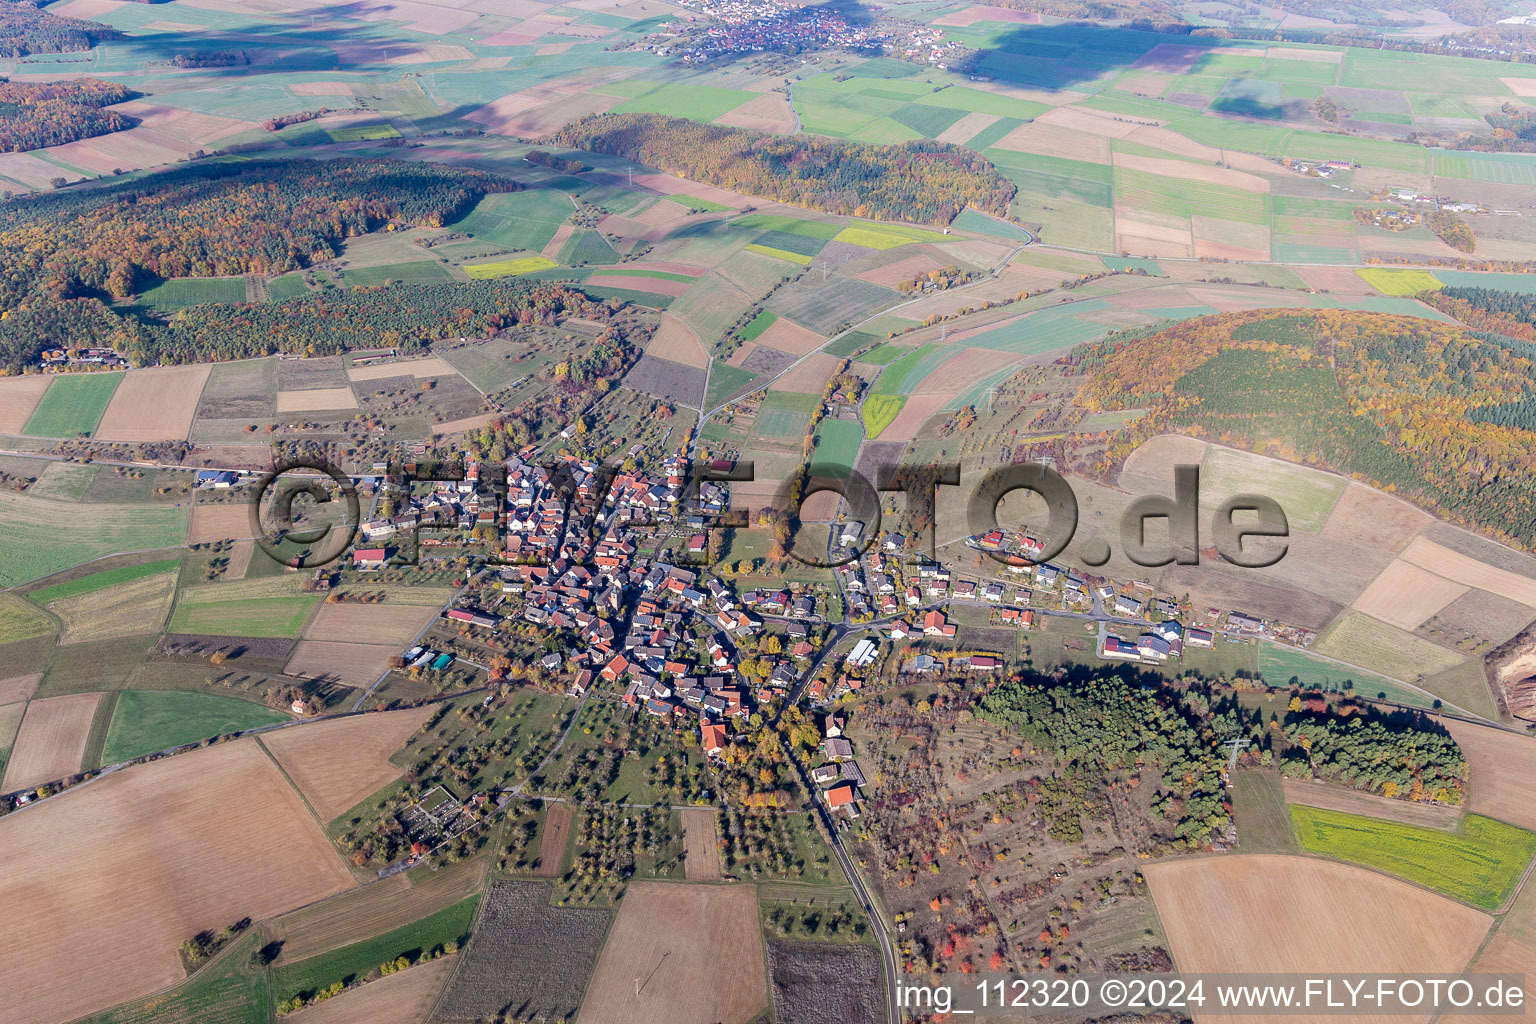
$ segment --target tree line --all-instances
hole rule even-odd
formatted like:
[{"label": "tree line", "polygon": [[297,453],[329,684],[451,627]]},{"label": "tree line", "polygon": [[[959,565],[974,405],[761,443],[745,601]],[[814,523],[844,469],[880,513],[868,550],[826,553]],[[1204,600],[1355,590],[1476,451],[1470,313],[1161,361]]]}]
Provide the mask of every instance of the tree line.
[{"label": "tree line", "polygon": [[1006,220],[1016,187],[979,153],[959,147],[928,141],[875,145],[813,137],[785,137],[654,114],[595,114],[570,123],[552,139],[561,146],[623,157],[691,179],[753,195],[836,214],[946,226],[968,205]]},{"label": "tree line", "polygon": [[119,30],[97,22],[59,16],[41,9],[41,5],[27,0],[6,0],[0,3],[0,57],[14,58],[35,54],[87,51],[99,41],[125,38]]}]

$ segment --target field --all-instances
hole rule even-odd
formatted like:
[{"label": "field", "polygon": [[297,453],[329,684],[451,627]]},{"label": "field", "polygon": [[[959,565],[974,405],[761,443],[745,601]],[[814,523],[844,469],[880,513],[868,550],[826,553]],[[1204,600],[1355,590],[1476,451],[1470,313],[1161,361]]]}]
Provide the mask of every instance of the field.
[{"label": "field", "polygon": [[170,572],[138,579],[51,602],[47,608],[63,621],[64,629],[58,642],[62,645],[157,633],[164,623],[176,589],[177,574]]},{"label": "field", "polygon": [[552,887],[547,883],[501,882],[491,887],[467,949],[460,954],[462,963],[434,1019],[452,1021],[482,1021],[513,1007],[528,1019],[571,1019],[575,1014],[612,917],[604,910],[553,907],[550,903]]},{"label": "field", "polygon": [[1467,592],[1467,588],[1405,561],[1397,560],[1390,564],[1350,605],[1354,610],[1405,630],[1414,630]]},{"label": "field", "polygon": [[326,134],[335,142],[369,141],[400,138],[400,132],[390,125],[364,125],[341,127],[326,130]]},{"label": "field", "polygon": [[80,770],[98,703],[102,695],[97,692],[33,700],[27,704],[0,790],[10,792],[22,790],[74,774]]},{"label": "field", "polygon": [[209,376],[211,363],[183,366],[132,370],[127,373],[97,425],[94,436],[107,441],[134,442],[165,440],[183,440],[188,437],[204,386]]},{"label": "field", "polygon": [[1536,834],[1478,815],[1468,815],[1455,833],[1302,805],[1292,805],[1290,810],[1302,848],[1329,857],[1387,871],[1481,908],[1495,909],[1504,901],[1536,852]]},{"label": "field", "polygon": [[218,504],[198,504],[193,506],[187,544],[201,544],[219,540],[250,538],[255,532],[251,523],[250,505],[244,502]]},{"label": "field", "polygon": [[276,961],[278,965],[307,959],[368,937],[393,931],[456,904],[481,890],[487,861],[480,857],[439,868],[401,873],[361,886],[281,916],[265,924],[264,932],[283,945]]},{"label": "field", "polygon": [[[1183,859],[1146,865],[1144,871],[1180,972],[1458,972],[1481,943],[1491,921],[1486,914],[1365,869],[1312,858],[1257,854]],[[1253,1018],[1202,1012],[1201,1022],[1237,1022]],[[1320,1023],[1335,1018],[1313,1016],[1286,1018]]]},{"label": "field", "polygon": [[75,374],[56,377],[27,421],[23,433],[36,436],[66,438],[92,433],[125,374],[116,372]]},{"label": "field", "polygon": [[302,640],[296,647],[285,671],[290,675],[333,681],[342,685],[363,688],[370,686],[386,671],[391,656],[401,653],[397,645],[387,644],[340,643],[328,641]]},{"label": "field", "polygon": [[1467,759],[1470,781],[1468,789],[1470,808],[1476,813],[1509,822],[1524,828],[1536,830],[1536,804],[1529,797],[1536,788],[1536,740],[1501,730],[1448,720],[1445,724]]},{"label": "field", "polygon": [[1340,616],[1318,639],[1315,646],[1318,652],[1351,664],[1357,664],[1391,677],[1410,681],[1445,670],[1462,660],[1455,653],[1351,610]]},{"label": "field", "polygon": [[312,994],[338,981],[345,983],[360,979],[383,963],[404,956],[413,962],[450,942],[462,944],[468,934],[479,900],[476,895],[397,929],[331,950],[325,953],[278,967],[271,975],[275,998],[281,1002],[297,995]]},{"label": "field", "polygon": [[297,578],[289,574],[265,578],[184,588],[179,595],[167,632],[200,634],[275,637],[296,637],[321,599],[318,595],[298,593]]},{"label": "field", "polygon": [[348,386],[335,388],[323,388],[295,391],[278,391],[276,395],[276,413],[298,413],[355,409],[358,404],[353,392]]},{"label": "field", "polygon": [[184,508],[135,505],[61,503],[0,491],[0,587],[10,587],[35,580],[111,553],[180,547],[186,534],[188,511]]},{"label": "field", "polygon": [[246,285],[243,277],[227,277],[195,278],[189,277],[164,280],[140,293],[136,298],[137,305],[163,310],[174,310],[187,306],[208,302],[225,303],[244,302],[246,297]]},{"label": "field", "polygon": [[718,881],[720,877],[720,866],[715,811],[707,808],[690,808],[679,811],[684,832],[685,858],[685,874],[688,881]]},{"label": "field", "polygon": [[[0,960],[0,981],[8,993],[8,1018],[18,1024],[53,1024],[144,996],[184,977],[177,946],[200,929],[219,929],[244,917],[260,919],[351,886],[353,880],[294,792],[252,740],[241,740],[127,769],[0,822],[0,858],[9,868],[0,881],[0,895],[12,925],[32,936],[27,957]],[[40,985],[27,979],[73,977],[70,985]],[[82,959],[92,965],[90,972],[74,973]]]},{"label": "field", "polygon": [[484,280],[515,276],[552,268],[560,265],[555,261],[543,256],[528,256],[471,264],[466,264],[461,267],[471,279]]},{"label": "field", "polygon": [[1230,497],[1239,494],[1261,494],[1271,497],[1280,504],[1292,529],[1307,532],[1320,530],[1347,482],[1344,478],[1247,453],[1212,445],[1201,468],[1201,506],[1214,510]]},{"label": "field", "polygon": [[840,947],[817,943],[770,941],[767,946],[772,985],[775,1019],[784,1022],[836,1022],[840,1024],[881,1024],[888,1018],[880,953],[869,947]]},{"label": "field", "polygon": [[1288,812],[1286,796],[1278,776],[1268,771],[1240,771],[1235,774],[1233,788],[1233,814],[1238,832],[1240,850],[1245,853],[1277,853],[1290,854],[1299,852],[1292,823]]},{"label": "field", "polygon": [[283,1020],[298,1024],[417,1024],[425,1018],[456,965],[456,957],[443,957],[382,978],[287,1016]]},{"label": "field", "polygon": [[[629,886],[588,988],[575,1024],[746,1024],[766,1006],[764,951],[757,913],[755,888],[748,886],[701,886],[638,881]],[[637,996],[634,978],[649,978]]]},{"label": "field", "polygon": [[537,877],[555,877],[559,875],[571,831],[573,813],[569,803],[548,804],[540,836],[537,860],[532,873]]},{"label": "field", "polygon": [[412,639],[439,615],[437,608],[424,605],[410,605],[388,602],[373,605],[346,602],[334,604],[322,604],[319,612],[305,630],[304,637],[311,640],[403,644]]},{"label": "field", "polygon": [[1381,294],[1395,296],[1410,296],[1426,290],[1437,290],[1443,286],[1432,272],[1420,270],[1394,269],[1369,267],[1356,269],[1355,273]]},{"label": "field", "polygon": [[893,395],[872,395],[864,402],[863,413],[866,432],[871,440],[878,439],[881,434],[897,417],[906,401],[905,396]]},{"label": "field", "polygon": [[0,434],[20,435],[34,410],[53,380],[58,378],[35,374],[25,376],[0,378]]},{"label": "field", "polygon": [[1266,643],[1260,647],[1258,669],[1267,685],[1286,687],[1294,677],[1303,687],[1340,691],[1348,687],[1368,698],[1384,692],[1389,699],[1407,704],[1428,707],[1428,699],[1388,678],[1328,661],[1302,651]]},{"label": "field", "polygon": [[0,592],[0,644],[10,643],[32,637],[45,635],[54,631],[54,624],[47,616],[31,604],[12,594]]},{"label": "field", "polygon": [[215,694],[193,692],[126,690],[118,695],[101,759],[104,766],[153,752],[209,738],[290,720],[289,716],[261,705]]},{"label": "field", "polygon": [[816,429],[817,445],[813,458],[819,465],[851,468],[854,464],[863,438],[863,428],[858,422],[828,419],[821,422]]},{"label": "field", "polygon": [[1536,581],[1521,574],[1497,567],[1432,541],[1426,535],[1413,538],[1400,555],[1404,560],[1459,584],[1497,594],[1536,609]]},{"label": "field", "polygon": [[260,740],[282,766],[322,821],[331,821],[401,775],[401,770],[388,760],[432,712],[430,706],[405,710],[359,715],[294,726],[263,735]]}]

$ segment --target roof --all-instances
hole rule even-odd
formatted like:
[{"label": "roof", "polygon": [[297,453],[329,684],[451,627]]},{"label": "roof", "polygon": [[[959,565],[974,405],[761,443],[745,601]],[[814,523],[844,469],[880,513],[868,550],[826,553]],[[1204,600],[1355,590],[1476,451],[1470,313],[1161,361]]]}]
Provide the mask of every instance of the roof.
[{"label": "roof", "polygon": [[850,784],[843,784],[824,791],[828,806],[834,808],[851,805],[854,801],[854,786]]}]

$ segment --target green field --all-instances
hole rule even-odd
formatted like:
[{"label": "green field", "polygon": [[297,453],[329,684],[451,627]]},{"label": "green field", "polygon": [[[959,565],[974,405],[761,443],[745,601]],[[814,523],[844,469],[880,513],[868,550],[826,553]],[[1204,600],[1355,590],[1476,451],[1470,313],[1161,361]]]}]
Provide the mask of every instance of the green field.
[{"label": "green field", "polygon": [[851,468],[855,462],[864,434],[862,425],[854,421],[826,419],[820,423],[815,432],[817,443],[812,459],[816,464]]},{"label": "green field", "polygon": [[855,224],[844,229],[836,234],[832,240],[878,250],[885,250],[919,242],[944,242],[947,236],[939,232],[895,225]]},{"label": "green field", "polygon": [[1426,290],[1437,290],[1444,285],[1432,272],[1421,270],[1373,268],[1357,268],[1355,273],[1375,289],[1385,295],[1398,296],[1411,296]]},{"label": "green field", "polygon": [[807,266],[813,262],[814,257],[755,243],[751,243],[745,246],[745,250],[788,261],[803,266]]},{"label": "green field", "polygon": [[539,251],[552,239],[559,225],[575,211],[570,196],[556,190],[540,188],[508,193],[498,193],[486,196],[467,214],[451,226],[456,230],[469,233],[477,239],[513,249]]},{"label": "green field", "polygon": [[420,260],[408,262],[361,267],[350,267],[342,272],[344,285],[371,287],[394,283],[440,283],[452,280],[452,275],[438,262],[431,260]]},{"label": "green field", "polygon": [[939,346],[932,344],[926,344],[907,352],[886,367],[871,390],[871,396],[900,394],[902,385],[917,366],[920,361],[930,354],[938,350]]},{"label": "green field", "polygon": [[379,936],[354,943],[279,968],[271,973],[275,999],[280,1003],[299,994],[310,993],[326,988],[335,982],[361,978],[384,962],[404,956],[414,960],[450,942],[461,944],[467,935],[480,899],[478,894],[427,917]]},{"label": "green field", "polygon": [[115,391],[125,374],[113,372],[63,375],[54,379],[23,429],[26,435],[66,438],[93,432]]},{"label": "green field", "polygon": [[722,212],[733,209],[732,207],[716,202],[689,195],[677,194],[668,197],[668,201],[682,205],[686,208],[702,212]]},{"label": "green field", "polygon": [[0,587],[11,587],[31,582],[94,559],[114,553],[178,547],[184,543],[190,509],[143,505],[61,503],[8,492],[0,492]]},{"label": "green field", "polygon": [[174,309],[201,303],[235,303],[244,302],[246,298],[246,286],[244,277],[215,277],[211,278],[175,278],[164,281],[138,294],[135,301],[136,305],[167,309]]},{"label": "green field", "polygon": [[159,561],[104,571],[29,592],[27,597],[41,606],[63,598],[73,597],[138,579],[176,570],[180,564],[179,559],[165,559]]},{"label": "green field", "polygon": [[[612,109],[611,113],[657,113],[709,122],[756,97],[754,93],[742,90],[686,84],[662,84]],[[646,83],[622,83],[626,86]]]},{"label": "green field", "polygon": [[1300,845],[1307,851],[1391,873],[1484,909],[1496,909],[1511,891],[1536,852],[1536,834],[1478,815],[1468,814],[1454,833],[1302,805],[1292,805],[1290,811]]},{"label": "green field", "polygon": [[906,402],[906,396],[881,394],[868,397],[863,406],[863,418],[868,437],[872,440],[877,439],[880,435],[895,419]]},{"label": "green field", "polygon": [[164,1024],[168,1022],[196,1022],[200,1024],[268,1024],[270,1017],[270,999],[265,973],[250,967],[251,957],[265,940],[261,928],[252,930],[233,944],[219,957],[178,988],[86,1018],[84,1024]]},{"label": "green field", "polygon": [[1294,677],[1301,686],[1328,691],[1342,691],[1349,687],[1364,697],[1376,697],[1384,692],[1388,700],[1429,709],[1434,699],[1386,677],[1341,665],[1299,650],[1263,643],[1259,649],[1258,670],[1267,685],[1285,687]]},{"label": "green field", "polygon": [[744,341],[753,341],[771,326],[778,318],[776,314],[765,310],[757,314],[739,333],[739,337]]},{"label": "green field", "polygon": [[786,216],[754,213],[739,217],[730,222],[732,227],[753,228],[825,240],[831,240],[843,229],[839,224],[825,221],[795,218]]},{"label": "green field", "polygon": [[296,637],[319,600],[319,595],[301,595],[223,600],[203,599],[188,600],[184,592],[172,615],[168,632],[195,634],[261,637]]},{"label": "green field", "polygon": [[260,705],[214,694],[177,691],[126,690],[119,694],[101,758],[101,764],[111,764],[164,749],[213,737],[290,720],[290,716]]},{"label": "green field", "polygon": [[812,412],[820,402],[819,396],[777,391],[769,391],[758,412],[753,430],[754,435],[765,438],[801,440],[805,437]]},{"label": "green field", "polygon": [[326,130],[326,134],[335,142],[367,141],[400,138],[400,133],[390,124],[343,127]]},{"label": "green field", "polygon": [[560,264],[541,255],[499,260],[475,264],[465,264],[462,268],[469,277],[478,280],[492,279],[519,275],[555,267]]},{"label": "green field", "polygon": [[271,300],[282,301],[307,295],[310,290],[304,280],[303,273],[296,272],[278,276],[267,283]]}]

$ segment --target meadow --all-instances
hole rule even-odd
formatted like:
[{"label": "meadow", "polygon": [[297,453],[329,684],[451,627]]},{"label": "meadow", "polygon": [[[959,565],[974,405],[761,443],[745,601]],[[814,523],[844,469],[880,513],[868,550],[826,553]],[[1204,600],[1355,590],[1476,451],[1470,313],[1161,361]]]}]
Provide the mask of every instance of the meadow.
[{"label": "meadow", "polygon": [[1536,834],[1478,815],[1467,815],[1455,833],[1295,804],[1289,808],[1301,846],[1307,851],[1385,871],[1471,904],[1489,910],[1497,908],[1509,894],[1536,852]]},{"label": "meadow", "polygon": [[194,601],[183,594],[172,615],[168,631],[176,633],[262,637],[296,637],[319,600],[319,595],[222,600],[200,597]]},{"label": "meadow", "polygon": [[817,445],[813,457],[815,463],[824,466],[853,467],[864,436],[863,426],[855,421],[829,419],[821,421],[816,430]]},{"label": "meadow", "polygon": [[391,125],[361,125],[327,129],[326,134],[335,142],[370,141],[401,138],[400,132]]},{"label": "meadow", "polygon": [[55,378],[27,422],[23,432],[33,436],[64,438],[90,434],[94,431],[115,391],[126,375],[121,372],[69,374]]},{"label": "meadow", "polygon": [[28,598],[42,606],[54,601],[82,595],[90,592],[177,569],[180,564],[180,559],[166,559],[157,561],[98,572],[28,592]]},{"label": "meadow", "polygon": [[258,704],[214,694],[196,692],[125,690],[118,695],[101,757],[101,764],[111,764],[175,746],[290,720],[290,716]]},{"label": "meadow", "polygon": [[244,277],[218,277],[214,278],[174,278],[162,281],[138,294],[135,299],[135,304],[142,307],[171,310],[206,302],[227,303],[240,303],[246,300],[246,285]]},{"label": "meadow", "polygon": [[1379,292],[1385,295],[1396,296],[1411,296],[1426,290],[1437,290],[1443,286],[1435,274],[1425,270],[1393,269],[1376,267],[1356,268],[1355,273]]},{"label": "meadow", "polygon": [[1258,659],[1258,671],[1268,686],[1287,686],[1293,678],[1302,686],[1328,691],[1342,691],[1348,688],[1366,697],[1377,697],[1384,694],[1386,699],[1407,705],[1431,709],[1434,698],[1386,677],[1333,662],[1299,650],[1263,643],[1260,648]]},{"label": "meadow", "polygon": [[52,633],[55,628],[53,621],[44,613],[13,594],[0,593],[0,645]]}]

